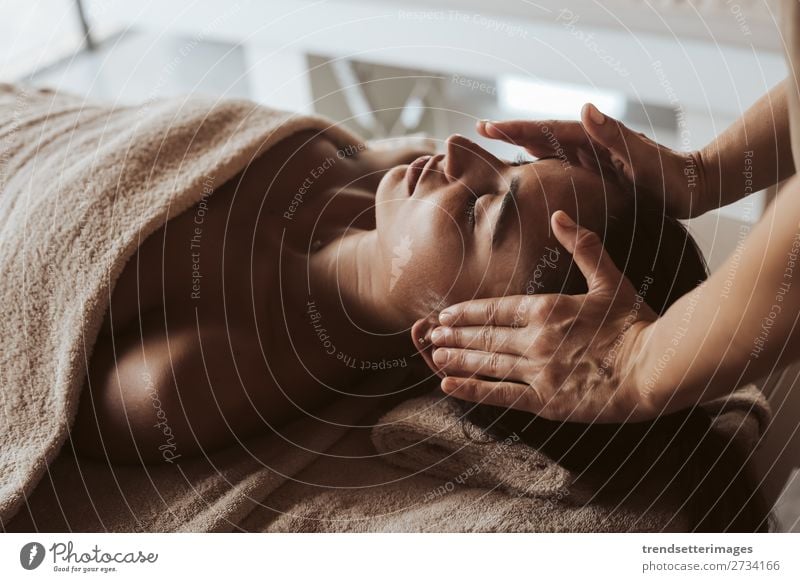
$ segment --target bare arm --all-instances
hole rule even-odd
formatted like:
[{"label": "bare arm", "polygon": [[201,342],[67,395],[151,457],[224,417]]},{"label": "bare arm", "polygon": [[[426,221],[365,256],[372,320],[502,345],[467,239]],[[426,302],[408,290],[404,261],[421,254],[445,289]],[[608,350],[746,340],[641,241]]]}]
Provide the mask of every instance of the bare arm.
[{"label": "bare arm", "polygon": [[[703,188],[702,209],[706,211],[729,204],[751,193],[773,185],[795,174],[790,141],[788,109],[786,91],[786,79],[763,96],[739,119],[713,141],[698,152]],[[746,158],[751,159],[746,167]]]},{"label": "bare arm", "polygon": [[73,444],[81,455],[116,463],[164,462],[173,463],[178,459],[216,450],[235,441],[232,430],[242,437],[251,431],[258,419],[243,385],[258,385],[254,379],[267,375],[257,365],[258,359],[239,349],[234,366],[229,341],[236,343],[235,331],[224,329],[203,329],[201,337],[195,325],[172,325],[168,335],[163,322],[163,312],[154,311],[142,317],[141,332],[137,321],[127,329],[118,331],[113,342],[110,336],[100,336],[90,362],[87,385],[82,394],[72,433]]},{"label": "bare arm", "polygon": [[797,359],[800,352],[800,337],[796,325],[800,309],[800,178],[793,178],[779,195],[741,248],[696,291],[681,298],[656,322],[646,325],[635,352],[641,353],[634,376],[655,399],[658,408],[677,409],[727,393],[743,383],[755,380],[774,368]]}]

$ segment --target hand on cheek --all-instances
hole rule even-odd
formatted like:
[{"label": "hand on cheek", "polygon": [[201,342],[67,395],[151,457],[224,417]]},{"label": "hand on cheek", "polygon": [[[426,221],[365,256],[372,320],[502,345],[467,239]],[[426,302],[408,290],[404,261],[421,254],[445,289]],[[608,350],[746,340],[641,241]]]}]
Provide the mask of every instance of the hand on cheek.
[{"label": "hand on cheek", "polygon": [[432,358],[436,369],[445,374],[440,386],[445,393],[465,400],[524,410],[552,420],[586,422],[621,422],[651,418],[663,411],[654,410],[653,399],[643,388],[645,384],[636,375],[635,361],[656,315],[645,303],[638,309],[638,320],[630,323],[631,306],[637,302],[636,290],[615,266],[596,235],[572,222],[562,211],[553,217],[553,229],[559,241],[574,258],[576,264],[586,279],[589,291],[584,295],[528,295],[476,300],[448,307],[439,315],[440,326],[431,331],[431,339],[436,348]]}]

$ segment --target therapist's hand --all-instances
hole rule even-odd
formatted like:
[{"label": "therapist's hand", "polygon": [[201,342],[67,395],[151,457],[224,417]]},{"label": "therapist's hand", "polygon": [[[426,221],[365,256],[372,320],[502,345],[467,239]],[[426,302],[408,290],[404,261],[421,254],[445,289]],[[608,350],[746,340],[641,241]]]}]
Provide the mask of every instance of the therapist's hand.
[{"label": "therapist's hand", "polygon": [[501,140],[524,147],[535,157],[554,156],[559,157],[566,162],[597,171],[599,167],[611,173],[638,195],[645,195],[675,218],[689,218],[697,216],[712,208],[707,202],[702,156],[698,151],[680,152],[658,144],[644,135],[633,131],[620,122],[602,113],[593,105],[585,104],[581,113],[581,121],[540,121],[536,120],[480,121],[477,125],[478,132],[488,138]]},{"label": "therapist's hand", "polygon": [[444,392],[460,399],[528,411],[548,419],[582,422],[620,422],[646,420],[659,415],[657,400],[641,388],[646,385],[637,375],[636,363],[649,327],[657,317],[615,265],[596,234],[577,225],[561,210],[553,215],[552,226],[559,241],[571,254],[589,284],[586,295],[529,295],[470,301],[448,307],[439,314],[440,326],[431,331],[431,339],[435,348],[432,357],[437,372],[446,374],[440,384]]}]

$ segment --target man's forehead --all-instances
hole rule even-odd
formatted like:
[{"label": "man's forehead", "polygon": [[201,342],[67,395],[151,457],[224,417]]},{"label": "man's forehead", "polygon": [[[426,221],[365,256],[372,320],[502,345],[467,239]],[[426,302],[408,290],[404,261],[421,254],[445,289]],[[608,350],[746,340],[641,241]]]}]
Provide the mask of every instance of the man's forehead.
[{"label": "man's forehead", "polygon": [[525,189],[530,195],[529,203],[533,204],[540,203],[540,211],[544,213],[547,220],[556,210],[564,210],[587,227],[601,228],[606,224],[606,215],[618,213],[625,202],[622,189],[607,177],[602,177],[595,172],[563,163],[559,160],[544,160],[533,164],[521,179],[520,190]]}]

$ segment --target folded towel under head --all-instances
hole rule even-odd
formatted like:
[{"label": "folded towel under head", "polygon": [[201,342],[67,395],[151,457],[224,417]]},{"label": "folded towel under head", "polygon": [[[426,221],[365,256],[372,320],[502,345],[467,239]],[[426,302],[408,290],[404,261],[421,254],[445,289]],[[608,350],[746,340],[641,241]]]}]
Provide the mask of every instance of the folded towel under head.
[{"label": "folded towel under head", "polygon": [[[770,410],[762,393],[751,385],[699,408],[665,416],[653,422],[618,425],[589,425],[553,422],[515,411],[507,412],[491,407],[477,408],[444,396],[440,391],[405,402],[384,415],[372,431],[372,441],[385,460],[397,466],[446,479],[445,489],[465,486],[504,490],[514,495],[547,499],[559,504],[584,505],[593,503],[635,505],[647,510],[659,510],[675,519],[684,516],[693,530],[735,529],[766,527],[767,510],[760,504],[753,485],[748,479],[745,464],[770,420]],[[496,430],[504,421],[505,429]]]}]

